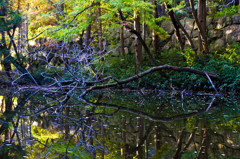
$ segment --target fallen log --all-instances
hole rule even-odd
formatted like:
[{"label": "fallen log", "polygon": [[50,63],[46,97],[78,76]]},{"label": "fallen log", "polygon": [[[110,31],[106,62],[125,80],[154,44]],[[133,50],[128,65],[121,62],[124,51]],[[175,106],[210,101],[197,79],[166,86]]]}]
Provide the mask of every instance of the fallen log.
[{"label": "fallen log", "polygon": [[168,65],[163,65],[165,66],[159,66],[153,67],[143,72],[137,74],[133,76],[123,80],[118,80],[113,77],[108,77],[105,79],[109,80],[111,80],[110,79],[115,81],[115,83],[106,84],[96,85],[93,86],[89,88],[80,95],[80,98],[82,98],[89,92],[93,90],[100,89],[108,88],[123,84],[125,84],[143,77],[151,73],[161,70],[173,70],[181,72],[189,72],[201,75],[206,76],[206,72],[208,76],[213,78],[217,77],[217,74],[213,73],[207,72],[202,71],[191,68],[185,68],[172,66]]}]

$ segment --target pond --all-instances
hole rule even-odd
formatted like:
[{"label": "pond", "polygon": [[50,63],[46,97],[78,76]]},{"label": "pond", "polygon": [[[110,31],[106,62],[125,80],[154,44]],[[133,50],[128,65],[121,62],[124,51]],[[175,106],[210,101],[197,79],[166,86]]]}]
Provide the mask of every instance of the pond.
[{"label": "pond", "polygon": [[97,91],[93,92],[84,98],[79,98],[78,94],[70,95],[60,95],[53,92],[27,91],[22,92],[11,90],[0,90],[0,159],[17,158],[52,158],[78,158],[121,159],[125,158],[154,159],[165,159],[172,158],[177,159],[184,158],[239,158],[240,154],[240,117],[239,119],[240,109],[239,104],[240,98],[236,96],[188,95],[181,93],[174,92],[166,93],[147,91],[119,91],[110,89],[103,91]]}]

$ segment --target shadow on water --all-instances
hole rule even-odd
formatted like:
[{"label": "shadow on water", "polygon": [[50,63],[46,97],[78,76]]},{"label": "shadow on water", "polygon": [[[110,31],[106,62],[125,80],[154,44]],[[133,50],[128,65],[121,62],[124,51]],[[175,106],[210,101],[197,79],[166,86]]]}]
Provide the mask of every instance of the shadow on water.
[{"label": "shadow on water", "polygon": [[79,99],[77,95],[71,96],[64,96],[52,93],[34,92],[7,92],[2,90],[0,94],[0,159],[25,158],[96,158],[116,159],[127,158],[152,159],[171,158],[177,159],[184,158],[238,158],[240,155],[240,139],[239,98],[235,96],[228,97],[222,96],[191,96],[180,94],[156,94],[148,93],[142,94],[138,92],[119,92],[115,91],[107,92],[95,92],[87,96],[86,99]]}]

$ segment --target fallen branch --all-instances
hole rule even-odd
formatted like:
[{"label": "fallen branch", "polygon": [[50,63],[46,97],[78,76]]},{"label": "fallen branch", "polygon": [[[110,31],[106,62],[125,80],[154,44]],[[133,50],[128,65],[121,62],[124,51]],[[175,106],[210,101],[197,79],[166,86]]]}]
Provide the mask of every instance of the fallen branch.
[{"label": "fallen branch", "polygon": [[205,72],[206,75],[211,84],[214,89],[216,93],[217,95],[218,93],[218,92],[213,83],[210,77],[209,77],[207,72]]},{"label": "fallen branch", "polygon": [[108,77],[108,79],[111,79],[115,81],[115,83],[106,84],[98,85],[93,86],[88,89],[80,95],[80,98],[82,98],[89,92],[93,90],[100,89],[108,88],[123,84],[128,83],[132,81],[136,80],[145,76],[153,72],[155,72],[161,70],[173,70],[183,72],[189,72],[201,75],[207,75],[204,73],[207,73],[209,77],[214,77],[214,79],[217,75],[214,73],[207,72],[201,71],[191,68],[186,68],[176,67],[168,65],[163,65],[165,66],[159,66],[153,67],[143,72],[128,78],[123,80],[118,80],[112,77]]}]

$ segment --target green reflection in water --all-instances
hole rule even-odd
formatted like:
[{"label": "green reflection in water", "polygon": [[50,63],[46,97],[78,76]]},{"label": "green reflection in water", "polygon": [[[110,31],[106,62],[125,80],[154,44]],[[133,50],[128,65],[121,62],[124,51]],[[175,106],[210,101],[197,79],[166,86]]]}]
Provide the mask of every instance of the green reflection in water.
[{"label": "green reflection in water", "polygon": [[19,94],[13,93],[8,95],[0,96],[1,106],[0,110],[1,124],[0,130],[1,136],[0,140],[1,150],[1,156],[8,158],[15,158],[14,154],[18,154],[17,158],[94,158],[92,157],[100,158],[103,156],[105,158],[205,158],[209,157],[216,158],[225,158],[229,157],[236,158],[240,155],[240,146],[239,133],[240,129],[239,108],[239,98],[235,96],[230,97],[196,96],[184,96],[180,94],[165,94],[159,95],[145,92],[145,94],[137,92],[116,92],[96,92],[88,96],[86,100],[81,100],[76,96],[71,97],[67,103],[63,102],[65,97],[61,95],[41,93],[36,94],[30,93]]}]

